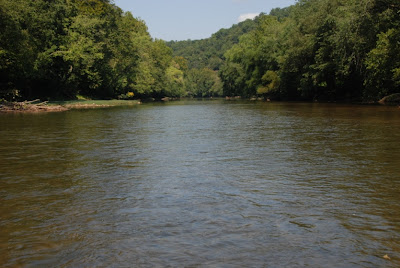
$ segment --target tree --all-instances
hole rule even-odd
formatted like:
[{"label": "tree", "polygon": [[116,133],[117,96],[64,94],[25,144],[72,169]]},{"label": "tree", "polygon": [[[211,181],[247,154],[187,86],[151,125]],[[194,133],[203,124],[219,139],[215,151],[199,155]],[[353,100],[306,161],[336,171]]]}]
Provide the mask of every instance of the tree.
[{"label": "tree", "polygon": [[29,62],[32,58],[32,53],[30,53],[28,35],[22,30],[21,26],[18,22],[18,18],[13,17],[11,10],[12,10],[12,3],[5,1],[0,1],[0,28],[2,29],[0,32],[0,96],[9,100],[13,100],[19,97],[21,93],[20,91],[24,86],[23,80],[24,81],[30,71],[25,69],[24,62],[25,61]]},{"label": "tree", "polygon": [[167,82],[166,83],[166,94],[167,96],[176,97],[180,97],[184,95],[185,95],[185,89],[184,72],[182,67],[178,63],[180,59],[179,58],[172,61],[170,66],[167,68],[166,73]]},{"label": "tree", "polygon": [[400,32],[399,28],[391,28],[386,32],[378,34],[378,39],[376,47],[369,52],[366,61],[368,75],[365,83],[367,87],[364,97],[370,100],[376,100],[395,93],[400,93]]},{"label": "tree", "polygon": [[222,96],[222,84],[218,76],[217,72],[207,68],[201,69],[192,69],[188,71],[186,82],[186,86],[187,94],[197,98]]},{"label": "tree", "polygon": [[279,89],[280,85],[280,78],[278,74],[275,72],[270,70],[266,72],[262,78],[262,85],[257,88],[257,94],[262,95],[265,97],[272,94],[276,93]]}]

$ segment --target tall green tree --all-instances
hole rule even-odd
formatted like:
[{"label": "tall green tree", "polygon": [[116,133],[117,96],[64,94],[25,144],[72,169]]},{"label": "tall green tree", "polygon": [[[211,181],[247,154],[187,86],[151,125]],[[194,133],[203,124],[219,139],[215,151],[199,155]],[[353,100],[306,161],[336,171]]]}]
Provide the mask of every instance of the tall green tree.
[{"label": "tall green tree", "polygon": [[222,90],[222,84],[220,79],[218,76],[217,72],[207,68],[201,69],[191,69],[187,75],[186,88],[188,95],[197,98],[222,96],[223,91]]}]

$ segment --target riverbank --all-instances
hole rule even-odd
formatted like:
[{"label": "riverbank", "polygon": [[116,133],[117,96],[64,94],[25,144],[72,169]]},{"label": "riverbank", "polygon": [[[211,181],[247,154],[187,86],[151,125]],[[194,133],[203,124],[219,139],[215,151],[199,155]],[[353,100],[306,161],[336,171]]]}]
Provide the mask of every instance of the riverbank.
[{"label": "riverbank", "polygon": [[400,108],[400,93],[396,93],[385,97],[381,99],[378,103],[382,105],[398,105]]},{"label": "riverbank", "polygon": [[50,105],[59,105],[68,109],[83,109],[100,108],[104,107],[125,106],[129,106],[141,104],[141,100],[74,100],[72,101],[63,101],[51,102]]},{"label": "riverbank", "polygon": [[[83,100],[59,101],[42,102],[39,100],[19,102],[14,102],[0,101],[0,112],[60,112],[75,109],[90,109],[111,107],[120,106],[134,106],[142,103],[141,100],[88,100]],[[400,94],[394,94],[384,98],[378,102],[360,103],[351,103],[358,105],[373,105],[396,106],[400,106]],[[270,102],[271,100],[267,99],[255,98],[247,99],[239,97],[227,97],[225,98],[210,98],[210,100],[242,101],[263,101]],[[171,98],[164,98],[160,100],[163,102],[181,100],[185,100],[185,98],[181,99]],[[142,102],[151,102],[157,101],[154,99],[146,99]]]},{"label": "riverbank", "polygon": [[69,109],[65,107],[60,105],[51,105],[50,106],[48,102],[41,102],[38,100],[33,100],[35,101],[13,102],[5,102],[7,101],[0,102],[0,112],[56,112],[65,111]]},{"label": "riverbank", "polygon": [[140,104],[140,100],[82,100],[66,101],[42,102],[39,100],[33,100],[35,101],[13,102],[5,102],[7,101],[0,102],[0,112],[60,112],[69,110],[74,109],[86,109],[107,107],[122,106],[128,106]]}]

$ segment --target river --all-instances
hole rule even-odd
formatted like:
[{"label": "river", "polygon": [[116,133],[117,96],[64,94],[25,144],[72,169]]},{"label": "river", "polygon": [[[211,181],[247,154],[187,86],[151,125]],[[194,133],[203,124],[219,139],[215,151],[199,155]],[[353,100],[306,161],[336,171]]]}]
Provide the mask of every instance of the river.
[{"label": "river", "polygon": [[180,101],[180,102],[144,104],[133,107],[121,107],[32,114],[0,114],[0,267],[10,267],[214,267],[400,267],[400,110],[396,107],[301,103],[266,103],[211,101]]}]

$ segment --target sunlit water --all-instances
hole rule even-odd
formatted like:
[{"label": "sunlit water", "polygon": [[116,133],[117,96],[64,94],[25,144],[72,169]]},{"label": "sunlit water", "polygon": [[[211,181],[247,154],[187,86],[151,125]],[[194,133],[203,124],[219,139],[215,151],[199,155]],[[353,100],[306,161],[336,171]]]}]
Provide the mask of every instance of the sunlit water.
[{"label": "sunlit water", "polygon": [[400,267],[400,111],[397,107],[353,106],[329,104],[307,104],[194,101],[163,104],[146,104],[135,107],[83,110],[43,114],[0,114],[0,266],[56,267],[152,267],[156,266],[185,267],[209,266],[220,267]]}]

